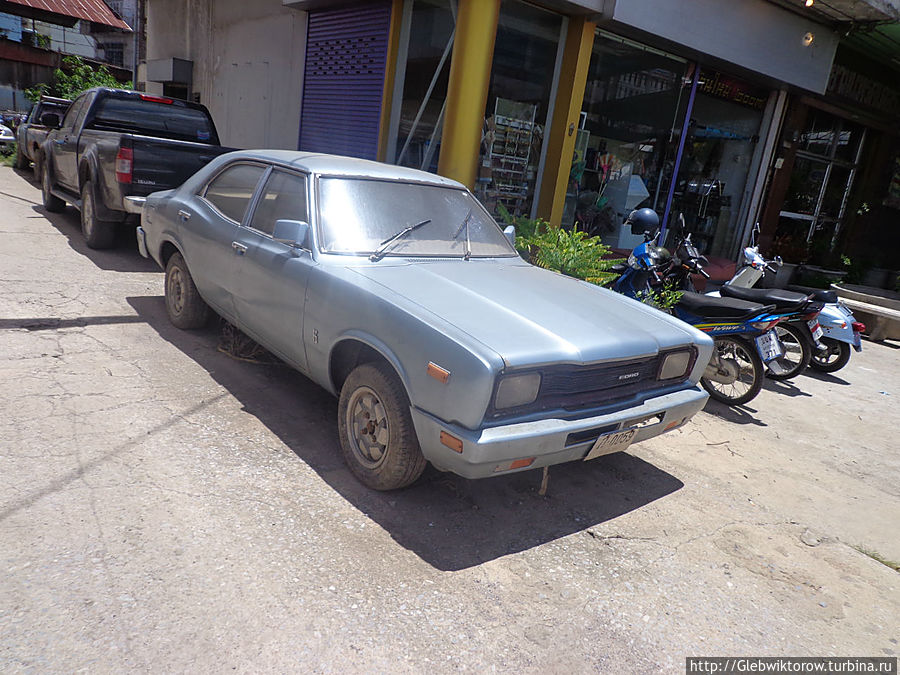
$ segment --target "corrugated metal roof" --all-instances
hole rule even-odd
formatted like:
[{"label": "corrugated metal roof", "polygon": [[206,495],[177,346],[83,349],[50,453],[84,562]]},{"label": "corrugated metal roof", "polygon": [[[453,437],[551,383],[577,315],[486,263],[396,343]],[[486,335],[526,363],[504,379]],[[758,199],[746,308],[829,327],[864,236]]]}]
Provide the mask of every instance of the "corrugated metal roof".
[{"label": "corrugated metal roof", "polygon": [[10,4],[19,5],[36,10],[89,21],[130,31],[128,24],[121,19],[101,0],[5,0]]}]

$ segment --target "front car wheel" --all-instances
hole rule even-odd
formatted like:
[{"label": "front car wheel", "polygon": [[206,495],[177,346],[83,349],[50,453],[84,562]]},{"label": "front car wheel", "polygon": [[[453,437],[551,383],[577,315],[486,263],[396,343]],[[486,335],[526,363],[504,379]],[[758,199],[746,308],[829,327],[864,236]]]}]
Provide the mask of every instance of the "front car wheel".
[{"label": "front car wheel", "polygon": [[338,425],[343,456],[352,473],[364,484],[376,490],[392,490],[405,487],[418,480],[427,463],[421,452],[409,410],[410,404],[404,387],[392,369],[385,363],[372,362],[360,365],[350,373],[341,390],[338,411]]}]

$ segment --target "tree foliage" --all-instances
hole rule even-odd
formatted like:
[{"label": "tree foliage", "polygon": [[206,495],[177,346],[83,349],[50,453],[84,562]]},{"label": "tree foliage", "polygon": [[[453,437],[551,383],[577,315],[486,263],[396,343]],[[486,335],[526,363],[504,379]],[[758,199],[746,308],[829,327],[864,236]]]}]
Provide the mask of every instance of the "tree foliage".
[{"label": "tree foliage", "polygon": [[64,56],[61,67],[54,70],[50,83],[41,83],[31,88],[25,90],[25,97],[34,102],[38,101],[42,94],[64,98],[73,99],[84,90],[94,87],[131,88],[131,82],[123,83],[118,82],[105,66],[101,65],[96,69],[77,56]]}]

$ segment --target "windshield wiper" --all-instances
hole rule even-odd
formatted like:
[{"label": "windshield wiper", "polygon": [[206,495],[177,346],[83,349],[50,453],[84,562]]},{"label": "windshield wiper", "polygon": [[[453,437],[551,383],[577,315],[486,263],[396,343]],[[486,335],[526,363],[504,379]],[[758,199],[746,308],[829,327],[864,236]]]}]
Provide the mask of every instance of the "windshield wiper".
[{"label": "windshield wiper", "polygon": [[465,228],[466,238],[466,247],[464,256],[464,260],[469,260],[471,256],[471,249],[469,235],[469,224],[472,214],[472,209],[470,208],[467,214],[454,235],[454,239],[459,236],[460,232]]},{"label": "windshield wiper", "polygon": [[370,260],[374,262],[379,260],[384,256],[386,252],[393,243],[417,229],[431,222],[431,219],[427,219],[407,227],[381,242],[378,247],[370,256]]}]

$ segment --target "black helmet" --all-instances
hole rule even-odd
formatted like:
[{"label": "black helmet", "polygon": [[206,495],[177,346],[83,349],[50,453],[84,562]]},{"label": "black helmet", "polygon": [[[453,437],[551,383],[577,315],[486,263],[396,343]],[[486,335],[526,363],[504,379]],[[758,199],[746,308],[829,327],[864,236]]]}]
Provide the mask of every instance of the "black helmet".
[{"label": "black helmet", "polygon": [[652,232],[659,227],[659,218],[656,212],[650,208],[646,207],[641,209],[633,210],[626,219],[625,224],[631,226],[632,232]]}]

